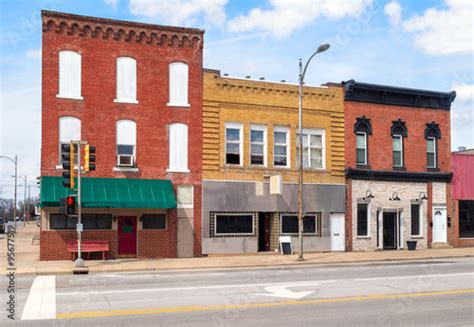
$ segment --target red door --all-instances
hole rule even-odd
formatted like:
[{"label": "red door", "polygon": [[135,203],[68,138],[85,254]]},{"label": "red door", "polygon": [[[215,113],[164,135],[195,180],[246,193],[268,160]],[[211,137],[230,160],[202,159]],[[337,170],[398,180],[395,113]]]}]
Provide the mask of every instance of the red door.
[{"label": "red door", "polygon": [[118,255],[136,255],[137,241],[137,218],[133,216],[118,216]]}]

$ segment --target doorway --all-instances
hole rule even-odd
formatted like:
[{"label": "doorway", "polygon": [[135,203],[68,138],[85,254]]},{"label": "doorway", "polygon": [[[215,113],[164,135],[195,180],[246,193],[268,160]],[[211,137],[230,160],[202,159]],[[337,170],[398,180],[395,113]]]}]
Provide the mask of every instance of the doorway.
[{"label": "doorway", "polygon": [[330,220],[331,245],[331,251],[345,251],[345,215],[342,213],[331,213]]},{"label": "doorway", "polygon": [[383,250],[397,250],[397,240],[398,236],[397,229],[397,214],[390,212],[383,212]]},{"label": "doorway", "polygon": [[258,251],[261,252],[266,251],[270,251],[270,214],[268,213],[259,213],[258,216],[258,227],[259,225],[258,232]]},{"label": "doorway", "polygon": [[137,217],[133,216],[118,216],[118,255],[124,257],[135,257],[137,252]]},{"label": "doorway", "polygon": [[446,207],[434,207],[433,210],[433,243],[446,243],[447,241],[447,226]]}]

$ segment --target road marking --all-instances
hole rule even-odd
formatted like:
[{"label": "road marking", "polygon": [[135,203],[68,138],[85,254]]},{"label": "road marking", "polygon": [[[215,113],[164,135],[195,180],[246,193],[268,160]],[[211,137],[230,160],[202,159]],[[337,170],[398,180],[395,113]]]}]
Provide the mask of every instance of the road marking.
[{"label": "road marking", "polygon": [[269,296],[274,297],[286,298],[295,299],[301,299],[315,292],[313,291],[305,291],[295,292],[286,288],[296,286],[316,286],[320,283],[311,282],[304,284],[295,284],[297,285],[292,284],[272,286],[269,286],[264,288],[268,293],[256,293],[255,295]]},{"label": "road marking", "polygon": [[27,320],[56,319],[56,287],[55,276],[37,276],[33,282],[22,315],[21,320]]},{"label": "road marking", "polygon": [[57,314],[57,319],[92,318],[93,317],[109,317],[135,315],[145,315],[171,313],[181,313],[205,311],[215,311],[233,309],[246,309],[266,307],[277,307],[289,305],[301,305],[346,302],[355,301],[384,300],[385,299],[394,299],[406,297],[423,297],[449,295],[456,295],[474,293],[474,289],[467,289],[463,290],[458,290],[442,291],[419,293],[411,293],[384,295],[372,295],[324,299],[299,300],[291,300],[278,302],[260,303],[255,303],[236,305],[222,305],[200,306],[182,306],[163,308],[132,309],[86,312],[67,312]]},{"label": "road marking", "polygon": [[[199,286],[180,287],[160,288],[151,288],[143,289],[141,288],[118,290],[90,291],[68,292],[57,293],[56,296],[83,295],[106,294],[137,293],[150,292],[178,291],[199,290],[233,288],[252,287],[285,286],[290,284],[287,282],[280,282],[282,283],[240,284],[221,285]],[[461,273],[457,274],[448,274],[407,276],[385,277],[377,277],[358,279],[321,280],[308,281],[292,282],[291,286],[305,285],[309,283],[329,283],[349,281],[361,281],[382,280],[386,280],[390,279],[394,280],[401,279],[413,279],[435,277],[447,277],[467,275],[474,275],[474,273]]]}]

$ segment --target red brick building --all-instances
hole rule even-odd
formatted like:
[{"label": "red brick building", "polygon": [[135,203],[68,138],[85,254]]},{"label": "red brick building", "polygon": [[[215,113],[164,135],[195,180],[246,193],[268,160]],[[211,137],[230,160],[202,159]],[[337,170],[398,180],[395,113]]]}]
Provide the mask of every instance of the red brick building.
[{"label": "red brick building", "polygon": [[41,189],[42,220],[41,237],[41,260],[53,260],[70,259],[66,243],[76,239],[76,221],[59,214],[59,198],[66,195],[66,189],[62,186],[60,144],[81,139],[96,147],[97,169],[83,178],[83,239],[107,239],[110,246],[109,257],[137,257],[142,258],[199,256],[201,252],[202,97],[202,68],[203,30],[127,22],[47,11],[43,11],[42,70],[42,116]]},{"label": "red brick building", "polygon": [[345,151],[347,198],[346,235],[348,249],[358,251],[384,249],[407,249],[406,241],[417,241],[417,248],[453,245],[455,235],[451,219],[454,218],[451,197],[450,106],[455,97],[455,92],[447,93],[362,83],[351,80],[342,83],[345,89]]}]

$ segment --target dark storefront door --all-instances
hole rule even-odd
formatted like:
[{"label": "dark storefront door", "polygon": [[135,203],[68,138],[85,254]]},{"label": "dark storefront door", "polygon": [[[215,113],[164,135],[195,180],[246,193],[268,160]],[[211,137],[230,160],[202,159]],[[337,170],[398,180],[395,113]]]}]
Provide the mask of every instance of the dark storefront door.
[{"label": "dark storefront door", "polygon": [[258,220],[259,218],[258,242],[259,242],[258,246],[258,250],[261,251],[269,251],[270,249],[270,217],[268,213],[259,213]]},{"label": "dark storefront door", "polygon": [[397,249],[397,228],[396,217],[397,217],[396,213],[383,213],[383,249],[386,250],[392,250]]},{"label": "dark storefront door", "polygon": [[137,244],[137,218],[133,216],[118,216],[118,255],[127,256],[136,256]]}]

